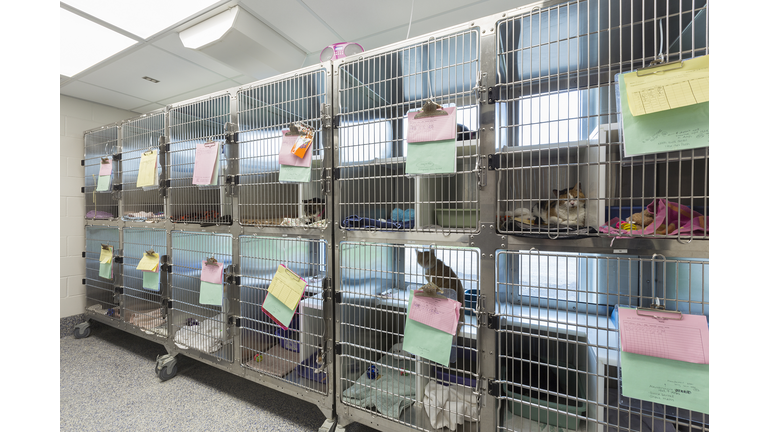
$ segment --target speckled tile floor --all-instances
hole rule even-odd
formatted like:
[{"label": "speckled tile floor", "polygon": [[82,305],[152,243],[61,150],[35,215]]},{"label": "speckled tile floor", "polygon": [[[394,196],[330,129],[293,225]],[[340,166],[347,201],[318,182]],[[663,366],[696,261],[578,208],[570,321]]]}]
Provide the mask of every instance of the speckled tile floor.
[{"label": "speckled tile floor", "polygon": [[[184,356],[177,356],[178,374],[164,383],[154,373],[156,356],[166,352],[163,346],[100,323],[93,321],[90,337],[76,340],[68,329],[63,329],[60,341],[60,430],[65,431],[260,431],[317,431],[326,419],[317,406],[260,385]],[[359,424],[353,424],[346,427],[346,432],[367,432],[375,430]]]}]

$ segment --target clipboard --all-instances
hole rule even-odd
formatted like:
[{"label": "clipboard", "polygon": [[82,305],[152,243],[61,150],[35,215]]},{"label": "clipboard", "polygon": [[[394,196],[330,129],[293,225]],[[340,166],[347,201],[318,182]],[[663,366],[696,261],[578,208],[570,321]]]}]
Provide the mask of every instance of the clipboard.
[{"label": "clipboard", "polygon": [[442,106],[436,103],[431,100],[429,100],[422,106],[421,110],[413,118],[417,119],[429,117],[444,116],[450,115],[443,108]]}]

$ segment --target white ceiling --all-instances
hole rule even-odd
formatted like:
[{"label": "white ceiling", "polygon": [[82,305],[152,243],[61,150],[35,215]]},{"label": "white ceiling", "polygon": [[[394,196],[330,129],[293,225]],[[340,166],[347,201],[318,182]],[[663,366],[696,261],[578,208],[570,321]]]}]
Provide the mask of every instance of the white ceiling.
[{"label": "white ceiling", "polygon": [[[410,30],[410,37],[424,34],[531,3],[532,0],[330,0],[233,0],[221,2],[211,9],[181,22],[71,77],[60,76],[60,94],[143,114],[174,103],[268,78],[282,68],[275,65],[261,65],[259,71],[246,74],[201,52],[186,48],[181,43],[178,32],[236,5],[248,12],[306,55],[303,61],[296,64],[286,72],[319,63],[319,53],[325,47],[337,42],[356,42],[369,50],[406,39],[413,3],[413,15]],[[145,75],[160,81],[156,84],[143,79]]]}]

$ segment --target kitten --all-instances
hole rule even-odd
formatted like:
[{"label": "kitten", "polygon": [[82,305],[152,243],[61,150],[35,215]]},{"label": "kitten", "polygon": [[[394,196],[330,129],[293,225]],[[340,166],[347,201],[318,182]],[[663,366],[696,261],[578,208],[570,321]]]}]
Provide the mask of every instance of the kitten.
[{"label": "kitten", "polygon": [[[461,304],[460,319],[457,328],[457,336],[464,321],[464,292],[461,281],[451,268],[437,258],[433,250],[429,249],[424,251],[416,251],[417,259],[418,264],[424,269],[426,280],[443,289],[449,288],[454,289],[457,293],[457,301]],[[430,292],[426,288],[425,292]]]},{"label": "kitten", "polygon": [[304,215],[302,220],[305,224],[309,224],[325,219],[325,198],[311,198],[313,199],[303,200],[303,205]]},{"label": "kitten", "polygon": [[557,225],[578,225],[582,226],[586,225],[585,195],[581,191],[580,183],[571,188],[560,190],[553,190],[553,192],[558,198],[557,200],[540,203],[534,206],[532,210],[532,214],[540,219],[544,224]]}]

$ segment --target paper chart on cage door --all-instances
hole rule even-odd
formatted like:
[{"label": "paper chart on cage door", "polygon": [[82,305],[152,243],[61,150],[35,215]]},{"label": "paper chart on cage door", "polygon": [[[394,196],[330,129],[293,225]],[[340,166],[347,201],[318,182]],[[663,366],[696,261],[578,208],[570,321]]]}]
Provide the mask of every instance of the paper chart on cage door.
[{"label": "paper chart on cage door", "polygon": [[[637,354],[699,364],[709,364],[709,331],[706,316],[682,314],[680,320],[668,319],[660,320],[650,316],[638,315],[638,310],[630,308],[619,308],[619,325],[622,351]],[[664,315],[670,317],[675,315],[662,312],[653,313],[659,316]]]}]

